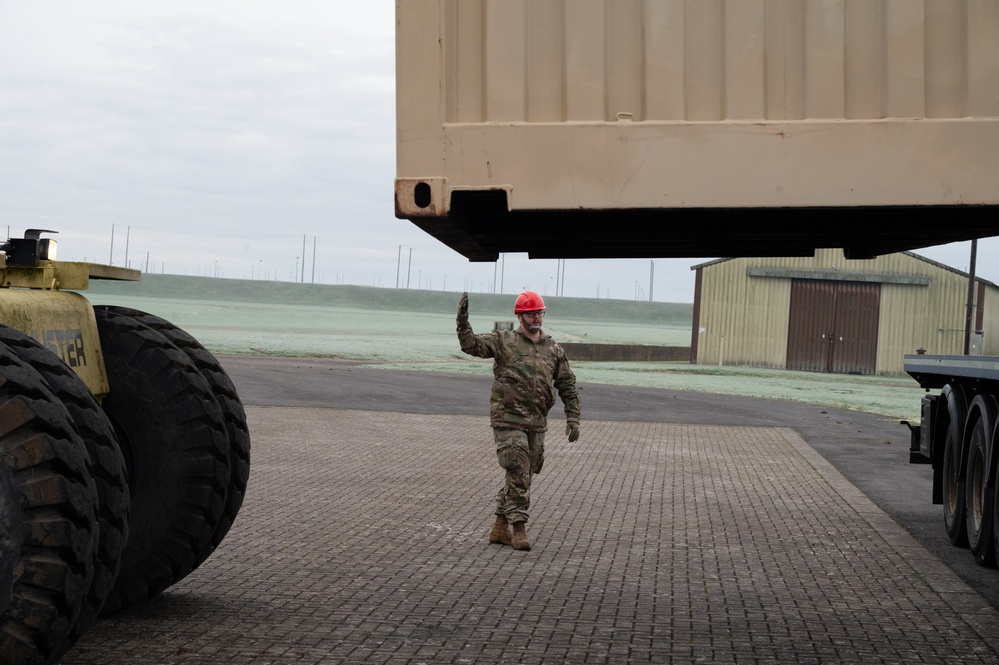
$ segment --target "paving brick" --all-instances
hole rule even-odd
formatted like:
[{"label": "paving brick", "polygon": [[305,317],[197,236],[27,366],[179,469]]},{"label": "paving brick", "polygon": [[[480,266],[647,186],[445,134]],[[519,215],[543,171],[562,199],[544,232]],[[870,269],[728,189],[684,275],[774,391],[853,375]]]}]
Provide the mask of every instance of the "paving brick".
[{"label": "paving brick", "polygon": [[536,480],[529,531],[535,549],[526,553],[486,543],[500,479],[487,418],[305,408],[250,407],[247,411],[253,438],[253,467],[244,507],[225,542],[202,567],[152,601],[99,622],[64,659],[64,663],[136,664],[433,663],[996,663],[999,615],[864,496],[790,429],[588,421],[583,438],[571,445],[554,430],[548,440],[545,470]]}]

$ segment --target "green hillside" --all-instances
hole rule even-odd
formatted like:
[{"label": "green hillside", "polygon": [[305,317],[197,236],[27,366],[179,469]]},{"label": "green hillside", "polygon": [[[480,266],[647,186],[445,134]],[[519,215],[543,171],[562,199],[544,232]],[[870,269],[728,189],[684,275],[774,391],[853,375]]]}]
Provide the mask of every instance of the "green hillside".
[{"label": "green hillside", "polygon": [[[349,285],[324,285],[287,282],[215,278],[174,275],[145,274],[140,282],[91,281],[87,295],[123,295],[144,298],[162,298],[230,302],[267,303],[295,305],[344,307],[388,311],[444,312],[456,309],[459,292],[383,288]],[[545,302],[551,315],[565,319],[614,321],[690,328],[693,305],[686,303],[671,303],[545,296]],[[471,293],[470,306],[474,314],[502,316],[511,314],[515,295]]]}]

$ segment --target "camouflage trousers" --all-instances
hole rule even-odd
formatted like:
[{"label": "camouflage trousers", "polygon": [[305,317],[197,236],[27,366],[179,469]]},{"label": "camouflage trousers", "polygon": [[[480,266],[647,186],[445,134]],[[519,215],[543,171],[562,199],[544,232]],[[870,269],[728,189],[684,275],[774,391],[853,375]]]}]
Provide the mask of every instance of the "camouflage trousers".
[{"label": "camouflage trousers", "polygon": [[497,451],[498,464],[506,471],[503,486],[496,497],[496,514],[505,516],[510,523],[527,522],[530,504],[530,489],[533,475],[541,470],[544,458],[544,432],[527,432],[519,430],[496,428],[494,434]]}]

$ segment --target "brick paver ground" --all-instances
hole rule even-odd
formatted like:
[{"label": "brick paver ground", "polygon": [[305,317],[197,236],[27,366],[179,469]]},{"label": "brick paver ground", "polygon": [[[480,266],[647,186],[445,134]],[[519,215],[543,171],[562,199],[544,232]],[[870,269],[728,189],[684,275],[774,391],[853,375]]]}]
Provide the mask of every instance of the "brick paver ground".
[{"label": "brick paver ground", "polygon": [[253,437],[253,469],[244,508],[223,546],[199,570],[159,597],[133,610],[100,621],[64,659],[64,663],[136,664],[295,663],[999,663],[999,614],[926,551],[789,429],[586,421],[582,439],[569,445],[558,429],[550,432],[545,470],[537,479],[529,531],[535,549],[526,553],[485,542],[500,477],[486,418],[317,409],[252,407],[247,410]]}]

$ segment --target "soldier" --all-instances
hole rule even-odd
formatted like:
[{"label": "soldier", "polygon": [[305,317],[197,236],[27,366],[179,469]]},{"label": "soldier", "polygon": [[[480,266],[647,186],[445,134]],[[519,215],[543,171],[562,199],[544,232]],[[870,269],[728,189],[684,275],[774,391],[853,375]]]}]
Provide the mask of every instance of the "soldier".
[{"label": "soldier", "polygon": [[526,533],[532,476],[541,472],[544,460],[544,444],[548,413],[554,404],[556,390],[563,403],[567,421],[566,432],[569,442],[576,442],[580,432],[580,403],[567,356],[561,346],[541,329],[546,307],[540,295],[532,291],[525,291],[518,296],[513,310],[521,324],[517,330],[474,334],[468,320],[468,293],[463,293],[458,307],[457,333],[462,351],[473,356],[494,359],[494,379],[490,400],[490,423],[493,429],[499,465],[505,470],[505,482],[497,497],[496,520],[489,534],[489,543],[508,544],[517,550],[530,550],[531,546]]}]

